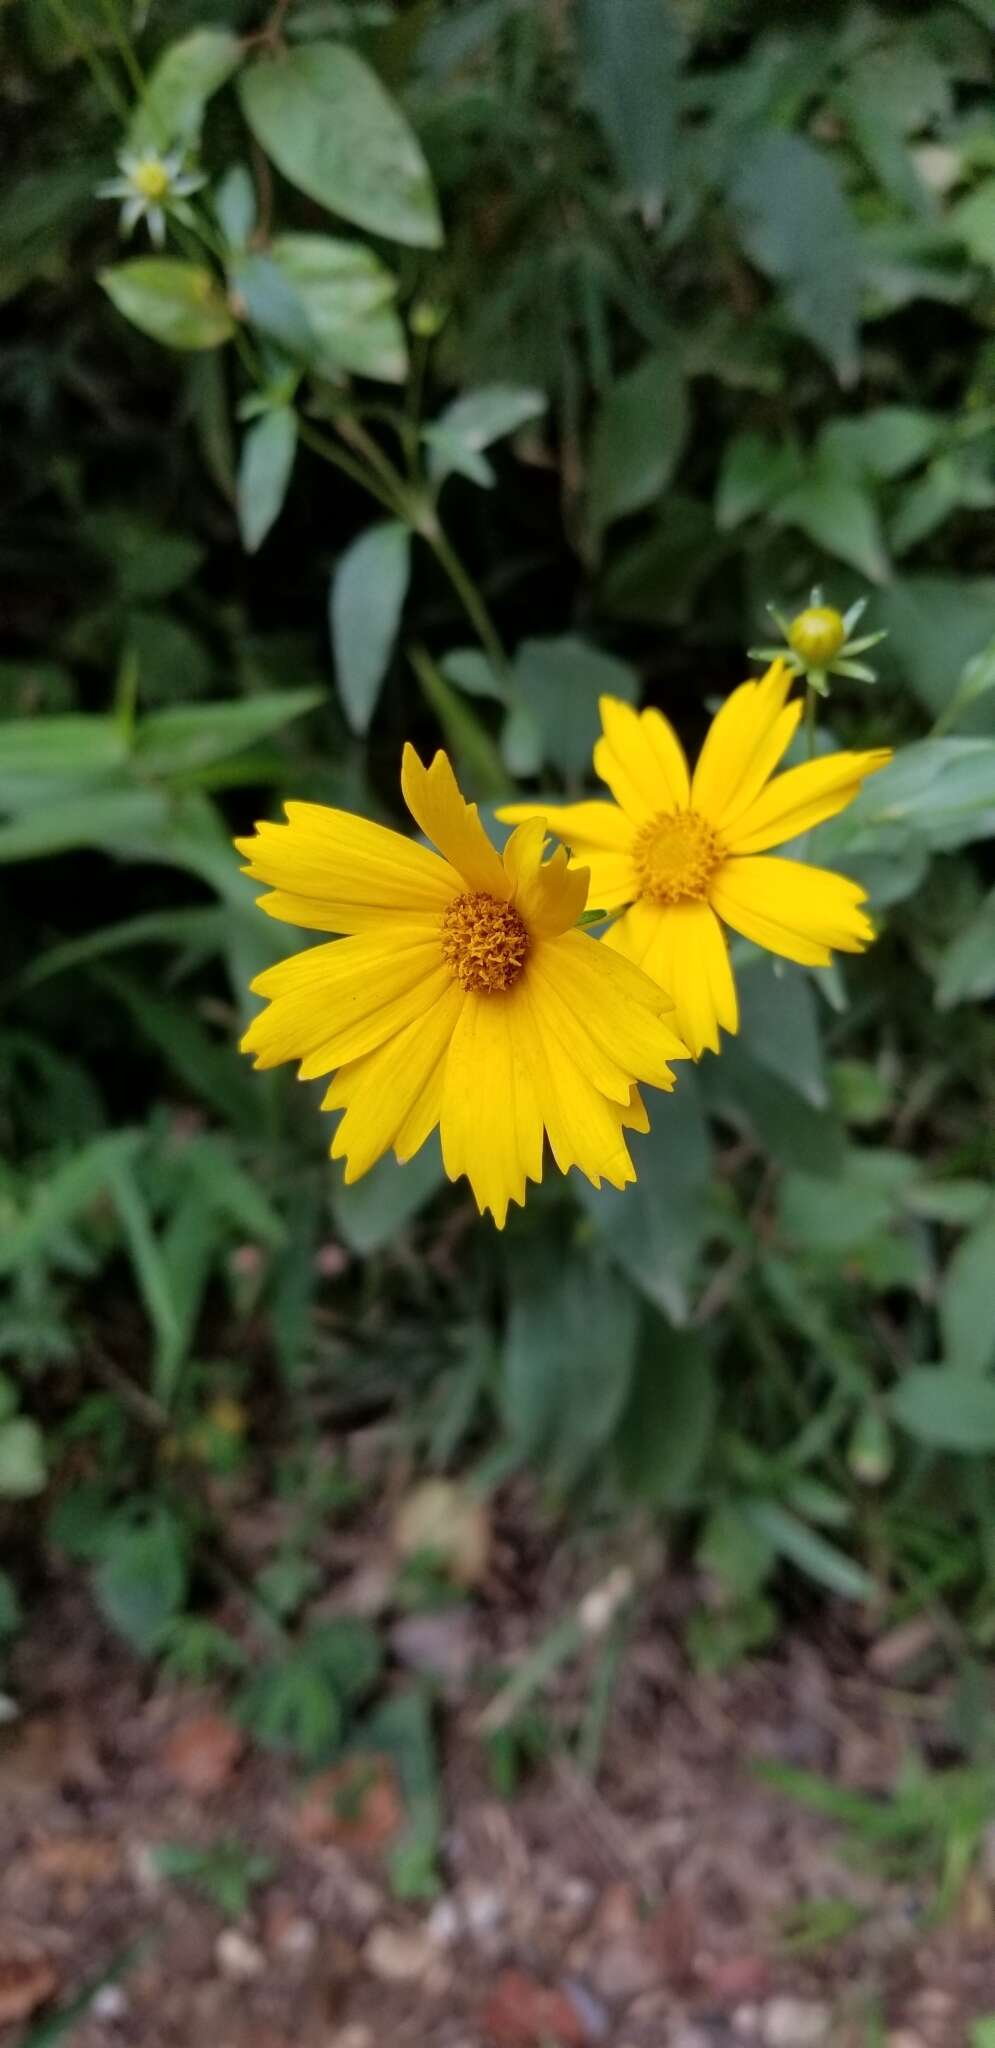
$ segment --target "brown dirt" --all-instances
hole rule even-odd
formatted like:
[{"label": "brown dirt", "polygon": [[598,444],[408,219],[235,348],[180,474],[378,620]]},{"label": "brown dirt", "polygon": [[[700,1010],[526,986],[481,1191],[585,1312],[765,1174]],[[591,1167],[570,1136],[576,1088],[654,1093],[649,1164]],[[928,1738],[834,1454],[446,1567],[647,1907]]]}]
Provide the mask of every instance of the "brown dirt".
[{"label": "brown dirt", "polygon": [[[74,2048],[510,2048],[607,2043],[610,2048],[726,2048],[891,2042],[894,2048],[963,2048],[975,2017],[995,2010],[995,1906],[988,1878],[978,1869],[944,1927],[930,1928],[927,1884],[896,1885],[843,1860],[836,1831],[760,1783],[750,1765],[766,1758],[801,1764],[847,1785],[886,1790],[911,1736],[859,1648],[847,1641],[791,1639],[778,1655],[709,1681],[689,1675],[666,1612],[670,1595],[651,1598],[614,1695],[596,1791],[563,1754],[541,1767],[510,1804],[496,1798],[477,1729],[484,1697],[466,1678],[466,1645],[510,1658],[539,1634],[534,1612],[485,1590],[441,1625],[458,1647],[442,1725],[446,1822],[441,1899],[412,1911],[391,1900],[382,1863],[393,1788],[374,1764],[369,1827],[354,1802],[341,1827],[301,1817],[303,1780],[285,1764],[233,1738],[220,1700],[164,1687],[105,1632],[84,1591],[60,1581],[40,1604],[14,1666],[20,1718],[0,1732],[0,1987],[29,1998],[0,2039],[13,2044],[31,2004],[66,2003],[125,1949],[141,1944],[129,1967],[72,2034]],[[154,1846],[228,1835],[272,1858],[273,1874],[236,1925],[185,1887],[156,1876]],[[851,1899],[866,1915],[850,1934],[813,1954],[791,1954],[783,1938],[783,1915],[804,1900]],[[588,1695],[588,1678],[573,1671],[558,1687],[555,1710],[567,1720]],[[408,1621],[397,1633],[407,1658],[420,1654]]]}]

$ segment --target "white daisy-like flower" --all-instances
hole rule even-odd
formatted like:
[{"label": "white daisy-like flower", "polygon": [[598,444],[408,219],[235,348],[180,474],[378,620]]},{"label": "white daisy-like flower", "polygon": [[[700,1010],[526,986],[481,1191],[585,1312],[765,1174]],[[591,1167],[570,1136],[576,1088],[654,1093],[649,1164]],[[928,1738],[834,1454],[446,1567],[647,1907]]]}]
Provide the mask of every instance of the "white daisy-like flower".
[{"label": "white daisy-like flower", "polygon": [[178,149],[162,154],[148,149],[140,152],[124,151],[117,158],[121,174],[97,186],[97,197],[122,199],[119,224],[121,233],[129,237],[139,221],[145,219],[152,242],[159,248],[164,244],[167,215],[171,213],[183,220],[189,213],[184,202],[207,182],[202,173],[183,169],[183,152]]}]

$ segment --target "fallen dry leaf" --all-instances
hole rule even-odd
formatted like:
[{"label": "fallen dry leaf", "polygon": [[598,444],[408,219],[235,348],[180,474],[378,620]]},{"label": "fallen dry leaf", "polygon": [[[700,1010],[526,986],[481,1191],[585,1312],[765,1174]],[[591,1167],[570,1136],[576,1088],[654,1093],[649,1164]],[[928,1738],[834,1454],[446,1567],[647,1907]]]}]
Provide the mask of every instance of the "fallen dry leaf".
[{"label": "fallen dry leaf", "polygon": [[295,1815],[294,1831],[300,1841],[312,1844],[333,1843],[344,1849],[370,1853],[380,1848],[395,1835],[403,1819],[403,1808],[393,1767],[386,1757],[374,1755],[357,1755],[313,1778]]},{"label": "fallen dry leaf", "polygon": [[509,1969],[503,1972],[488,1999],[482,2017],[483,2032],[493,2048],[567,2048],[584,2048],[586,2031],[578,2010],[564,1992],[544,1986],[521,1970]]},{"label": "fallen dry leaf", "polygon": [[161,1763],[171,1778],[184,1789],[192,1793],[207,1794],[220,1790],[227,1784],[244,1749],[244,1735],[230,1720],[218,1713],[208,1711],[193,1716],[182,1722],[172,1732],[161,1751]]},{"label": "fallen dry leaf", "polygon": [[58,1979],[52,1964],[45,1958],[9,1958],[0,1958],[0,2025],[10,2025],[27,2019],[55,1993]]},{"label": "fallen dry leaf", "polygon": [[90,1887],[107,1881],[117,1873],[121,1864],[121,1846],[110,1837],[78,1835],[57,1835],[36,1841],[31,1852],[33,1864],[45,1876],[60,1883],[79,1884]]}]

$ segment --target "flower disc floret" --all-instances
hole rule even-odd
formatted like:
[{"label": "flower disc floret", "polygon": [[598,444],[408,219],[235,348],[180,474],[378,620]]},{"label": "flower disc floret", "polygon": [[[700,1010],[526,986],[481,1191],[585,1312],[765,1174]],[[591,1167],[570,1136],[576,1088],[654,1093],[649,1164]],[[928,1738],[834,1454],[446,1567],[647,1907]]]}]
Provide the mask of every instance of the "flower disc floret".
[{"label": "flower disc floret", "polygon": [[148,201],[155,202],[161,201],[170,191],[172,176],[168,165],[156,157],[147,157],[137,162],[131,173],[131,182],[137,192]]},{"label": "flower disc floret", "polygon": [[519,980],[529,949],[529,934],[521,917],[511,904],[497,900],[484,891],[460,893],[448,907],[442,919],[442,952],[444,961],[465,991],[483,994],[508,990]]},{"label": "flower disc floret", "polygon": [[638,832],[634,841],[633,856],[642,894],[662,904],[706,901],[709,884],[722,859],[722,849],[717,835],[706,818],[690,808],[672,813],[660,812]]}]

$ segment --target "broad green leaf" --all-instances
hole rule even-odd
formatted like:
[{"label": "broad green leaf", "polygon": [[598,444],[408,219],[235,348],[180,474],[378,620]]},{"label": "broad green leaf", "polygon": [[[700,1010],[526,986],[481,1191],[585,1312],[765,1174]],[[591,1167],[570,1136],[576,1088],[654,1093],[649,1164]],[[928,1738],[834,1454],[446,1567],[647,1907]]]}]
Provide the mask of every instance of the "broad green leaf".
[{"label": "broad green leaf", "polygon": [[683,368],[675,347],[652,352],[634,369],[624,374],[611,386],[596,415],[589,457],[589,503],[592,522],[599,532],[619,518],[646,507],[663,493],[678,464],[688,431],[689,419]]},{"label": "broad green leaf", "polygon": [[485,724],[460,691],[454,689],[424,649],[411,649],[411,660],[423,693],[442,729],[445,745],[453,758],[461,785],[471,798],[484,801],[506,796],[508,781],[501,755]]},{"label": "broad green leaf", "polygon": [[598,698],[605,693],[633,703],[638,693],[638,677],[631,667],[572,634],[524,640],[515,653],[512,672],[518,699],[534,721],[541,741],[541,759],[557,767],[570,780],[580,779],[589,770],[593,746],[600,732]]},{"label": "broad green leaf", "polygon": [[936,1449],[983,1455],[995,1449],[995,1382],[979,1374],[972,1366],[918,1366],[905,1372],[891,1395],[890,1406],[893,1417],[912,1435]]},{"label": "broad green leaf", "polygon": [[8,1273],[46,1252],[63,1230],[109,1189],[116,1167],[133,1159],[145,1141],[140,1131],[126,1130],[108,1133],[96,1139],[34,1183],[24,1212],[7,1220],[0,1242],[0,1273]]},{"label": "broad green leaf", "polygon": [[705,1232],[705,1204],[711,1164],[708,1137],[691,1070],[682,1062],[673,1094],[649,1093],[650,1133],[627,1137],[638,1180],[621,1192],[604,1185],[599,1192],[578,1175],[575,1188],[582,1208],[610,1254],[641,1292],[675,1323],[685,1324],[689,1314],[689,1292]]},{"label": "broad green leaf", "polygon": [[848,467],[871,476],[886,479],[898,477],[924,460],[933,450],[944,431],[945,423],[941,417],[914,408],[896,405],[876,408],[858,417],[833,421],[821,431],[818,446],[832,465],[841,468]]},{"label": "broad green leaf", "polygon": [[443,238],[432,183],[420,146],[400,111],[374,73],[353,49],[331,42],[317,42],[288,50],[275,59],[262,58],[240,75],[240,94],[244,115],[256,139],[290,183],[332,211],[384,237],[420,247],[436,248]]},{"label": "broad green leaf", "polygon": [[864,573],[873,583],[885,582],[889,572],[875,501],[865,484],[857,477],[823,459],[815,461],[807,474],[777,501],[771,513],[778,522],[799,528],[820,548]]},{"label": "broad green leaf", "polygon": [[364,1256],[384,1248],[407,1227],[443,1184],[445,1177],[438,1143],[434,1136],[410,1163],[402,1166],[389,1153],[358,1181],[348,1186],[337,1176],[332,1190],[331,1203],[336,1229],[351,1251]]},{"label": "broad green leaf", "polygon": [[38,1425],[29,1418],[18,1416],[0,1424],[0,1499],[24,1499],[43,1491],[46,1481],[44,1438]]},{"label": "broad green leaf", "polygon": [[970,921],[951,941],[940,956],[936,982],[936,1001],[939,1009],[947,1010],[964,1001],[983,1001],[995,992],[995,890],[993,890]]},{"label": "broad green leaf", "polygon": [[916,1176],[916,1163],[905,1155],[880,1149],[852,1147],[845,1159],[842,1173],[831,1176],[798,1172],[788,1173],[782,1182],[779,1200],[779,1223],[784,1236],[807,1249],[833,1259],[858,1252],[865,1244],[899,1217],[905,1192]]},{"label": "broad green leaf", "polygon": [[235,331],[235,322],[214,274],[205,266],[174,257],[138,257],[103,270],[98,279],[119,312],[140,330],[166,346],[180,350],[213,349],[229,339]]},{"label": "broad green leaf", "polygon": [[870,1574],[790,1511],[773,1501],[754,1500],[744,1504],[744,1512],[777,1552],[819,1583],[846,1598],[861,1600],[874,1598],[879,1589]]},{"label": "broad green leaf", "polygon": [[215,761],[247,749],[317,707],[322,701],[321,691],[311,689],[267,692],[232,702],[170,706],[146,714],[137,730],[134,741],[136,757],[146,773],[163,777],[192,774]]},{"label": "broad green leaf", "polygon": [[815,1107],[807,1096],[799,1093],[789,1077],[778,1074],[775,1064],[760,1061],[756,1044],[750,1048],[737,1037],[725,1043],[720,1060],[710,1061],[699,1078],[704,1101],[711,1111],[735,1129],[756,1138],[775,1160],[788,1167],[820,1175],[840,1170],[844,1160],[845,1139],[842,1127],[825,1109]]},{"label": "broad green leaf", "polygon": [[292,407],[280,407],[266,413],[247,428],[242,445],[237,484],[237,506],[240,531],[245,548],[250,554],[257,551],[282,509],[293,467],[297,443],[297,417]]},{"label": "broad green leaf", "polygon": [[488,657],[478,648],[456,648],[441,658],[439,665],[442,675],[469,696],[490,698],[500,703],[508,702],[508,688],[505,676],[497,672]]},{"label": "broad green leaf", "polygon": [[628,1399],[639,1332],[639,1300],[620,1275],[605,1264],[536,1235],[517,1241],[510,1255],[510,1286],[500,1399],[504,1424],[521,1454],[541,1458],[544,1469],[563,1487],[573,1484],[611,1436]]},{"label": "broad green leaf", "polygon": [[470,390],[452,402],[422,434],[429,448],[428,473],[438,486],[454,471],[487,488],[494,482],[494,473],[481,451],[544,413],[548,402],[543,392],[529,388],[495,384]]},{"label": "broad green leaf", "polygon": [[625,186],[640,205],[647,219],[658,219],[674,170],[677,146],[678,97],[684,37],[677,10],[666,0],[580,0],[578,15],[583,95],[598,119],[618,165]]},{"label": "broad green leaf", "polygon": [[971,193],[952,209],[949,218],[949,226],[966,247],[973,260],[991,270],[995,270],[995,176],[990,176],[981,182]]},{"label": "broad green leaf", "polygon": [[793,965],[764,955],[752,957],[739,977],[740,1042],[754,1060],[786,1082],[813,1107],[820,1110],[829,1104],[829,1092],[811,977]]},{"label": "broad green leaf", "polygon": [[22,811],[76,785],[112,779],[127,761],[128,743],[119,723],[111,717],[97,714],[11,720],[0,723],[0,808]]},{"label": "broad green leaf", "polygon": [[995,1206],[994,1202],[992,1207],[960,1243],[951,1260],[944,1278],[939,1297],[939,1313],[945,1357],[953,1369],[981,1373],[995,1361]]},{"label": "broad green leaf", "polygon": [[127,133],[127,147],[133,151],[166,151],[175,143],[192,144],[198,137],[207,100],[229,79],[243,59],[244,43],[226,28],[201,26],[174,43],[158,59],[148,79],[145,92],[132,117]]},{"label": "broad green leaf", "polygon": [[736,435],[726,443],[717,487],[715,514],[720,531],[729,531],[772,504],[797,482],[802,472],[802,461],[797,449],[788,443],[773,441],[753,430]]},{"label": "broad green leaf", "polygon": [[226,242],[231,248],[240,251],[246,248],[257,223],[257,207],[255,186],[248,166],[236,161],[226,171],[212,194],[213,209]]},{"label": "broad green leaf", "polygon": [[[958,690],[967,662],[984,651],[995,635],[995,577],[962,577],[951,575],[927,574],[901,577],[875,598],[875,625],[887,630],[887,639],[875,653],[883,672],[914,692],[928,711],[935,715],[946,710]],[[995,698],[988,696],[969,709],[965,722],[966,729],[975,733],[995,730]]]},{"label": "broad green leaf", "polygon": [[307,361],[314,355],[317,343],[302,296],[282,265],[277,264],[270,253],[248,251],[232,263],[229,273],[229,287],[234,301],[249,324],[288,355]]},{"label": "broad green leaf", "polygon": [[616,1442],[620,1477],[625,1498],[649,1505],[673,1507],[686,1504],[708,1449],[716,1413],[716,1385],[711,1360],[700,1338],[692,1333],[672,1331],[659,1316],[648,1318],[628,1403],[620,1421]]},{"label": "broad green leaf", "polygon": [[388,521],[365,530],[346,550],[334,568],[329,595],[329,619],[338,690],[351,731],[360,734],[367,732],[397,637],[410,574],[410,531],[402,522]]},{"label": "broad green leaf", "polygon": [[304,310],[312,339],[307,358],[315,372],[337,380],[343,371],[399,383],[407,374],[407,349],[404,329],[393,304],[397,280],[373,251],[362,244],[320,234],[283,234],[274,240],[270,253],[274,265],[288,278]]},{"label": "broad green leaf", "polygon": [[174,1514],[164,1506],[157,1506],[142,1517],[125,1513],[107,1529],[103,1545],[104,1555],[94,1575],[95,1593],[104,1616],[141,1655],[149,1655],[158,1645],[166,1627],[184,1604],[187,1586],[186,1536]]},{"label": "broad green leaf", "polygon": [[860,273],[860,247],[854,222],[832,160],[812,143],[797,135],[769,132],[738,153],[728,195],[749,258],[783,287],[787,312],[795,327],[831,362],[842,384],[853,384],[858,372],[858,328]]}]

